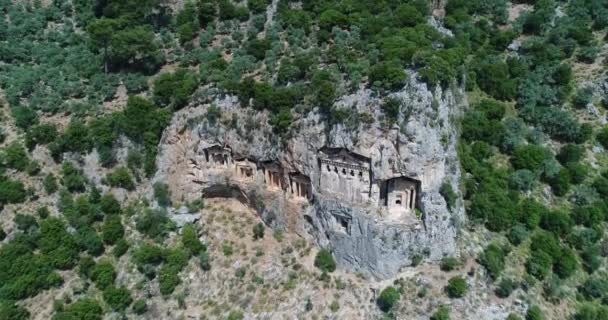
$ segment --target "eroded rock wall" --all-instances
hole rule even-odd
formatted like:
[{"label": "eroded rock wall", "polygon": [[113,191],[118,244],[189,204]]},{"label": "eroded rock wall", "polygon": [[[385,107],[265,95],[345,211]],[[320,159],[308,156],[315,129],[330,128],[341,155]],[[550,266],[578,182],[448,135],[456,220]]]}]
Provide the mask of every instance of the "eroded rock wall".
[{"label": "eroded rock wall", "polygon": [[[456,154],[457,132],[453,122],[460,109],[457,90],[429,89],[412,74],[403,90],[388,96],[401,100],[402,108],[395,125],[386,126],[380,107],[384,98],[377,97],[369,90],[363,89],[336,102],[336,107],[347,108],[354,114],[364,114],[374,120],[335,126],[328,130],[318,114],[313,112],[295,121],[289,137],[281,141],[267,124],[267,114],[241,108],[235,96],[218,97],[212,103],[200,103],[176,113],[159,146],[158,173],[154,180],[168,183],[176,200],[189,201],[209,194],[209,190],[231,190],[241,194],[243,201],[256,209],[265,222],[274,228],[285,229],[315,240],[321,246],[331,249],[340,266],[381,278],[389,277],[410,264],[415,256],[437,260],[443,256],[456,254],[456,237],[458,227],[464,218],[464,211],[461,200],[449,211],[439,189],[443,182],[451,183],[454,190],[459,190],[460,168]],[[369,201],[353,203],[319,190],[320,169],[319,152],[322,148],[343,148],[370,159],[371,173]],[[386,180],[402,176],[421,181],[416,201],[418,210],[399,217],[389,217],[381,199],[381,186]],[[253,179],[241,179],[232,171],[210,167],[205,158],[204,150],[214,145],[230,147],[234,158],[245,158],[257,164]],[[281,188],[269,188],[266,174],[261,168],[263,162],[273,162],[282,168],[284,183]],[[289,174],[296,174],[310,180],[310,200],[296,197],[289,181]],[[206,115],[211,106],[221,111],[222,119],[214,121]]]}]

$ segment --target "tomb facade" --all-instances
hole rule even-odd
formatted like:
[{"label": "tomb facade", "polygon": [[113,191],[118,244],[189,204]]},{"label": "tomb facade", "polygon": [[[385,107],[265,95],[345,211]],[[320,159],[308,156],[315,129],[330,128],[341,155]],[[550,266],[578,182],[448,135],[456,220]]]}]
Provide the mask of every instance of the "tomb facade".
[{"label": "tomb facade", "polygon": [[311,198],[312,192],[310,178],[302,174],[298,173],[293,173],[289,175],[290,188],[290,192],[292,197],[298,200],[307,200]]},{"label": "tomb facade", "polygon": [[253,181],[255,176],[256,166],[254,162],[245,158],[235,160],[235,175],[239,180],[244,181]]},{"label": "tomb facade", "polygon": [[324,148],[319,151],[319,167],[320,171],[319,182],[319,188],[321,193],[336,196],[353,203],[365,203],[369,201],[371,189],[371,162],[370,158],[351,152],[344,148]]},{"label": "tomb facade", "polygon": [[214,145],[204,149],[205,161],[214,167],[218,167],[229,168],[233,164],[232,153],[231,149],[229,147],[225,147],[218,145]]},{"label": "tomb facade", "polygon": [[387,207],[389,211],[398,212],[412,212],[416,209],[418,201],[420,185],[420,181],[407,177],[397,177],[386,180],[383,187],[384,194],[381,200],[382,204]]},{"label": "tomb facade", "polygon": [[262,164],[262,170],[264,178],[264,181],[268,189],[273,190],[281,190],[285,189],[284,174],[283,175],[284,170],[279,164],[272,162],[266,162]]}]

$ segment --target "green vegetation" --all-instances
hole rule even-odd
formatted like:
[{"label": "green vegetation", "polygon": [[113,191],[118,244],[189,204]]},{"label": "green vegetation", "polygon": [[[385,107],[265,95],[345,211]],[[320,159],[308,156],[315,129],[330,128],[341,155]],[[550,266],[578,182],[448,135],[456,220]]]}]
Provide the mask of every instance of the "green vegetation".
[{"label": "green vegetation", "polygon": [[376,302],[382,311],[387,312],[392,309],[395,304],[399,301],[400,295],[398,291],[393,287],[389,286],[382,290]]},{"label": "green vegetation", "polygon": [[452,298],[460,298],[464,296],[467,290],[467,285],[466,281],[463,277],[457,276],[456,276],[449,279],[448,284],[446,287],[446,291],[449,297]]},{"label": "green vegetation", "polygon": [[314,265],[318,268],[323,272],[327,272],[329,273],[335,271],[336,267],[336,264],[331,252],[325,249],[321,249],[317,254],[315,258]]}]

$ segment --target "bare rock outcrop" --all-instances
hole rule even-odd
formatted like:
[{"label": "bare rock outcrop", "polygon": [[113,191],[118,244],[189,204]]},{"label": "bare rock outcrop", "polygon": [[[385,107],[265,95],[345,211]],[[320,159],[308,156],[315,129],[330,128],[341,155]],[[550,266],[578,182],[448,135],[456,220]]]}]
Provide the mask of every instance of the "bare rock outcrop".
[{"label": "bare rock outcrop", "polygon": [[[267,124],[268,114],[241,108],[236,96],[217,97],[212,103],[202,103],[177,112],[161,141],[157,163],[159,170],[154,180],[168,183],[176,200],[190,201],[202,197],[232,196],[255,208],[262,219],[273,228],[287,230],[315,240],[320,246],[330,248],[341,267],[381,278],[389,277],[419,258],[436,260],[446,255],[456,255],[456,233],[464,218],[464,210],[459,192],[460,170],[456,151],[457,133],[454,123],[459,111],[458,97],[463,94],[457,89],[444,90],[439,87],[431,90],[412,73],[403,89],[388,96],[401,102],[401,110],[395,125],[388,125],[379,107],[387,97],[377,97],[371,90],[363,89],[336,102],[336,108],[346,108],[356,121],[328,128],[316,111],[296,120],[288,137],[282,139],[272,133],[272,128]],[[449,183],[459,196],[450,211],[439,191],[443,183]],[[216,119],[208,111],[221,111],[222,119]],[[406,184],[390,184],[391,179],[405,179]],[[401,185],[409,189],[392,190]]]}]

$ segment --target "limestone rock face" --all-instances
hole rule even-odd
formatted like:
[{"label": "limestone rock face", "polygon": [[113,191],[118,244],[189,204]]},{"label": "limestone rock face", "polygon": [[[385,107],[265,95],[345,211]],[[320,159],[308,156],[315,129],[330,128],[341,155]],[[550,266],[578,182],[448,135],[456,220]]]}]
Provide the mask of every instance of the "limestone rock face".
[{"label": "limestone rock face", "polygon": [[[460,168],[456,153],[457,133],[453,123],[459,112],[459,89],[443,90],[439,87],[431,90],[412,73],[403,89],[386,97],[378,97],[365,88],[334,103],[337,108],[346,108],[355,120],[328,128],[315,111],[294,121],[292,131],[283,139],[273,134],[265,112],[253,112],[240,106],[236,96],[217,97],[212,103],[201,103],[177,112],[161,140],[157,162],[158,172],[154,180],[168,183],[176,200],[190,201],[202,197],[234,197],[255,208],[262,219],[271,227],[297,233],[331,250],[341,267],[381,278],[389,277],[409,265],[415,257],[437,260],[446,255],[455,255],[457,231],[465,216],[460,194],[451,212],[439,192],[442,183],[449,183],[459,195]],[[401,101],[401,109],[396,124],[388,125],[379,106],[389,97]],[[395,178],[408,179],[410,188],[402,193],[412,199],[405,200],[387,195],[388,180]],[[206,116],[211,105],[222,112],[222,120]],[[230,150],[225,162],[217,154],[219,149]],[[331,174],[335,174],[335,181],[326,181]]]}]

